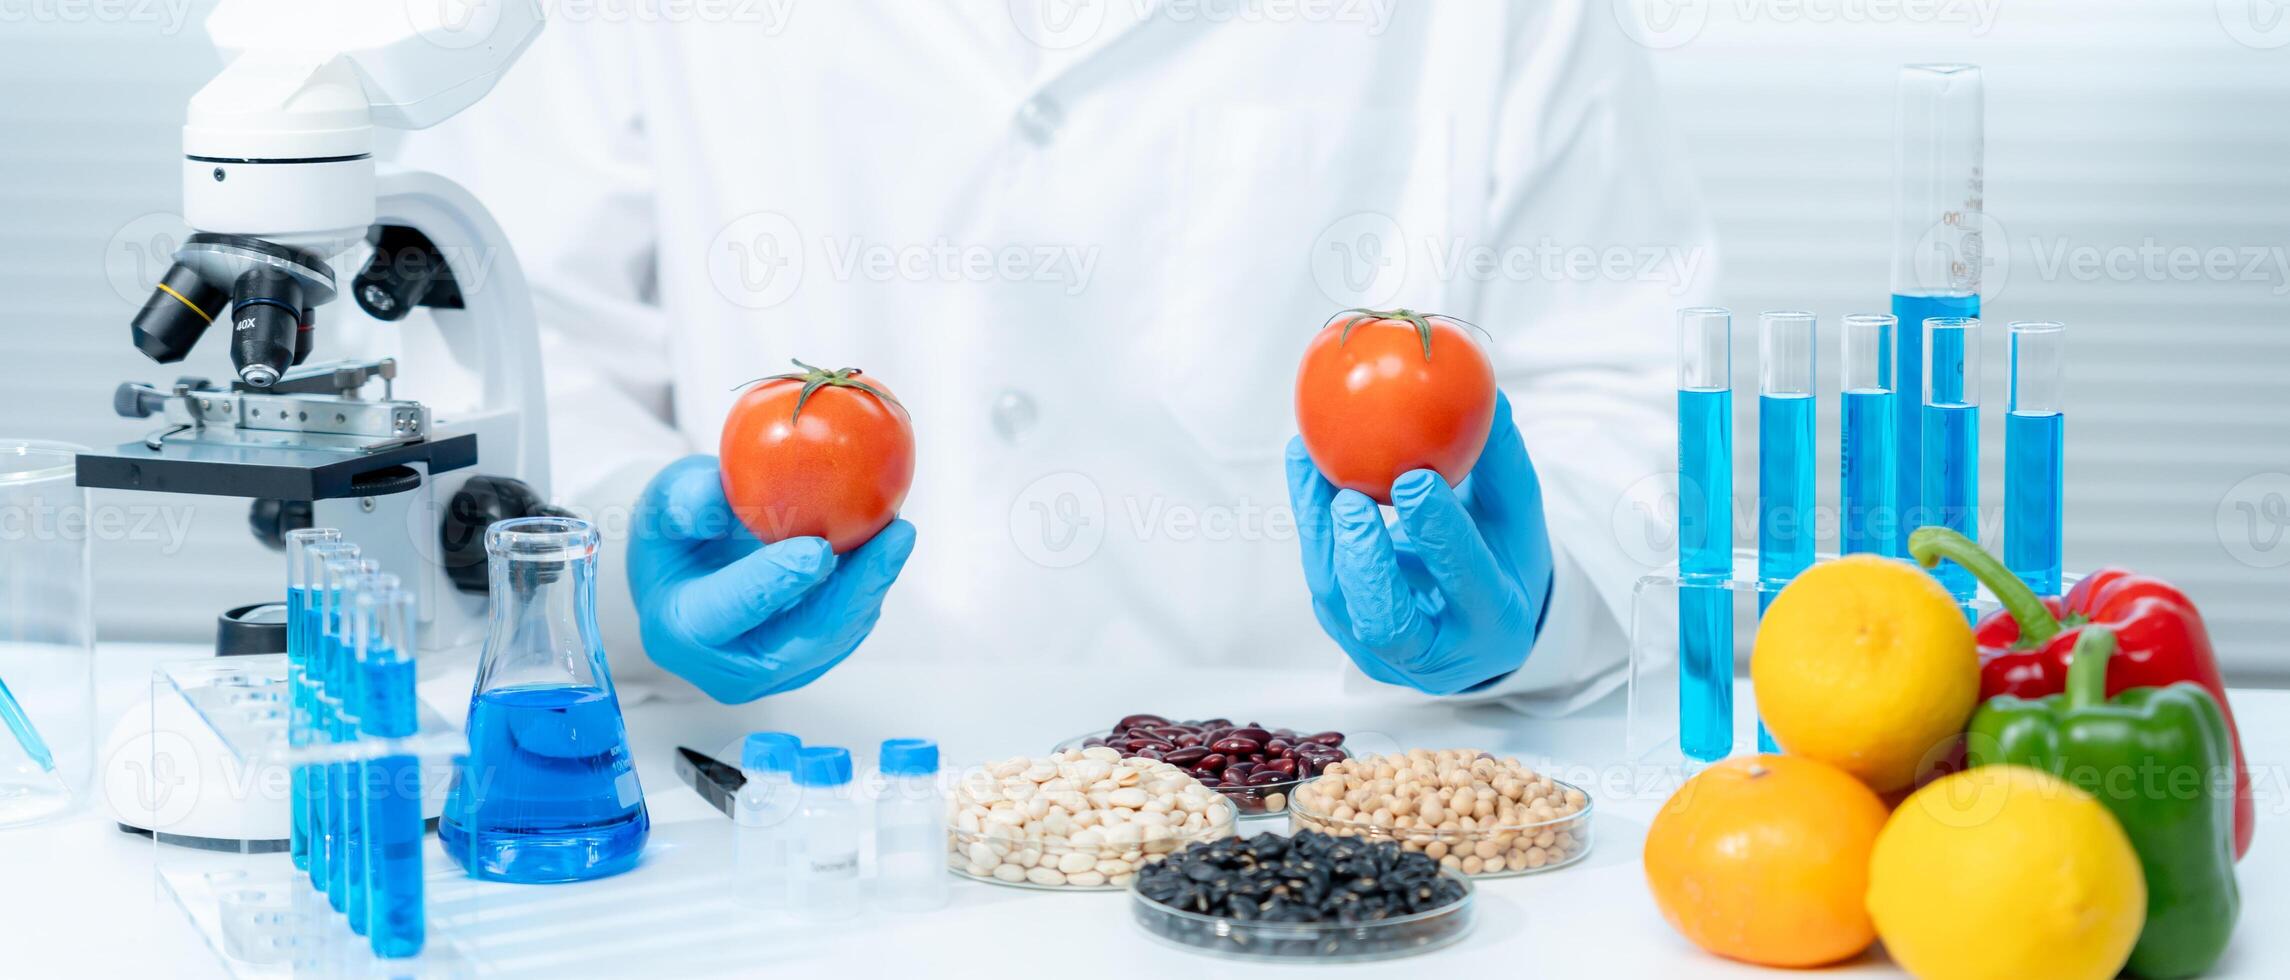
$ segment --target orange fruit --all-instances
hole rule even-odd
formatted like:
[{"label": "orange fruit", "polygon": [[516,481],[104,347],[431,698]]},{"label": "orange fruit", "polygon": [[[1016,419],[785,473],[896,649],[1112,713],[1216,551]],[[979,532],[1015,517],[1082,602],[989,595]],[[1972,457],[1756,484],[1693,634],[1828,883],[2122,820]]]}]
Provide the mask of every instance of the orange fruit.
[{"label": "orange fruit", "polygon": [[1702,949],[1724,957],[1767,966],[1808,968],[1849,958],[1869,947],[1876,934],[1865,904],[1870,853],[1888,814],[1882,801],[1859,779],[1828,763],[1795,756],[1763,755],[1727,759],[1689,779],[1665,804],[1648,830],[1642,861],[1654,899],[1671,926]]}]

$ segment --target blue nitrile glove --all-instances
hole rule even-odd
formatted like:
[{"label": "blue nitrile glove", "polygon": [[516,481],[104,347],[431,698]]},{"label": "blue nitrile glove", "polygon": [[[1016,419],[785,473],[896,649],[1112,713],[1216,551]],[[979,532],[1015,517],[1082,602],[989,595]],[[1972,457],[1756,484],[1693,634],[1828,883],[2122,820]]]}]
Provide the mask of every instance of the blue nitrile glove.
[{"label": "blue nitrile glove", "polygon": [[1307,582],[1319,623],[1369,678],[1438,695],[1455,694],[1498,680],[1519,668],[1533,645],[1552,582],[1552,562],[1537,477],[1513,419],[1508,399],[1500,395],[1489,441],[1461,488],[1450,488],[1434,470],[1412,470],[1395,481],[1391,494],[1399,521],[1388,529],[1375,501],[1353,490],[1338,491],[1317,469],[1297,437],[1288,444],[1287,469]]},{"label": "blue nitrile glove", "polygon": [[879,616],[882,600],[912,551],[916,533],[910,523],[896,519],[856,551],[837,557],[823,538],[801,537],[764,545],[734,517],[722,489],[718,460],[711,456],[691,456],[668,465],[644,490],[632,525],[628,562],[629,579],[645,649],[655,662],[721,702],[740,703],[807,685],[850,654],[868,634]]}]

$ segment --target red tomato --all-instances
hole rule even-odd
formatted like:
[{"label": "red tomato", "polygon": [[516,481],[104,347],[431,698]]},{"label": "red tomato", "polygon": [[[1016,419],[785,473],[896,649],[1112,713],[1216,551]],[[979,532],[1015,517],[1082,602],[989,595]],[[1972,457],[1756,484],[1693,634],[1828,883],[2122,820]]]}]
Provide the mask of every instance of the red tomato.
[{"label": "red tomato", "polygon": [[910,417],[886,386],[852,368],[829,372],[795,361],[802,371],[763,379],[749,387],[729,413],[722,432],[720,451],[723,488],[734,513],[757,537],[767,543],[800,536],[824,537],[836,553],[843,554],[865,543],[894,519],[912,483],[915,449]]},{"label": "red tomato", "polygon": [[1453,319],[1401,309],[1392,311],[1348,310],[1337,315],[1310,341],[1297,374],[1295,407],[1300,434],[1315,465],[1336,486],[1365,494],[1387,505],[1396,478],[1414,469],[1433,469],[1452,486],[1465,479],[1485,445],[1494,419],[1497,391],[1492,365],[1479,345]]}]

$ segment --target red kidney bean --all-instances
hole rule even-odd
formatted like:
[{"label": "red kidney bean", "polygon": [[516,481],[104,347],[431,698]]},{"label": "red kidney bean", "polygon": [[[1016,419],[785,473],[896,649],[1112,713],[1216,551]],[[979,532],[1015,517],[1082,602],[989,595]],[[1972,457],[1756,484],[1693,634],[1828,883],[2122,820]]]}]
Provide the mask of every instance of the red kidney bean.
[{"label": "red kidney bean", "polygon": [[1214,752],[1201,758],[1198,764],[1200,768],[1215,771],[1221,771],[1227,767],[1230,760],[1226,755]]},{"label": "red kidney bean", "polygon": [[1198,733],[1190,733],[1178,736],[1174,740],[1177,745],[1181,747],[1201,746],[1205,744],[1204,739]]},{"label": "red kidney bean", "polygon": [[1246,780],[1248,786],[1261,786],[1290,781],[1294,778],[1293,774],[1280,772],[1276,769],[1263,769],[1252,773]]},{"label": "red kidney bean", "polygon": [[1263,745],[1258,741],[1235,736],[1215,741],[1211,746],[1215,751],[1232,755],[1236,754],[1243,755],[1253,754],[1261,751]]},{"label": "red kidney bean", "polygon": [[1160,749],[1153,747],[1147,747],[1136,752],[1133,757],[1151,759],[1157,761],[1165,761],[1164,753]]},{"label": "red kidney bean", "polygon": [[1134,714],[1125,717],[1113,727],[1118,731],[1143,726],[1166,726],[1170,724],[1169,720],[1162,716],[1151,714]]},{"label": "red kidney bean", "polygon": [[1264,750],[1268,755],[1283,756],[1289,754],[1292,744],[1287,740],[1276,736],[1264,743]]},{"label": "red kidney bean", "polygon": [[1298,767],[1296,760],[1284,758],[1272,760],[1259,767],[1259,771],[1272,770],[1278,771],[1291,776],[1295,775]]},{"label": "red kidney bean", "polygon": [[1222,785],[1222,781],[1213,774],[1204,775],[1196,772],[1194,777],[1203,785],[1212,788],[1216,788]]},{"label": "red kidney bean", "polygon": [[1255,766],[1252,762],[1240,761],[1234,761],[1227,766],[1224,771],[1225,777],[1229,779],[1244,779],[1253,772]]},{"label": "red kidney bean", "polygon": [[1233,730],[1229,737],[1238,738],[1244,738],[1261,743],[1267,741],[1272,736],[1264,729],[1253,725]]},{"label": "red kidney bean", "polygon": [[1193,746],[1181,746],[1163,753],[1162,759],[1176,765],[1185,766],[1196,765],[1212,753],[1207,747],[1195,745]]},{"label": "red kidney bean", "polygon": [[1306,741],[1330,747],[1337,747],[1343,744],[1345,737],[1341,732],[1328,731],[1314,734],[1306,737]]}]

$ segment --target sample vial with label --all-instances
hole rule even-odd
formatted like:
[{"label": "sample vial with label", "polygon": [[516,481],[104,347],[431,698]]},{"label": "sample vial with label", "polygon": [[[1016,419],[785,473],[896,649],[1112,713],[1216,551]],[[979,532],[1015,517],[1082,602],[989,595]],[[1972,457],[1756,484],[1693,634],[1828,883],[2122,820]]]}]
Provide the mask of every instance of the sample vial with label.
[{"label": "sample vial with label", "polygon": [[758,732],[748,735],[742,747],[741,766],[746,779],[734,799],[734,897],[737,904],[752,908],[782,908],[788,904],[797,794],[793,776],[801,741],[785,732]]},{"label": "sample vial with label", "polygon": [[793,830],[798,843],[791,875],[790,899],[799,915],[822,920],[847,918],[860,911],[859,816],[851,785],[852,769],[849,751],[836,747],[802,748],[798,754],[795,780],[800,794]]},{"label": "sample vial with label", "polygon": [[879,768],[884,779],[883,791],[875,806],[877,895],[883,905],[898,911],[926,911],[944,906],[948,898],[948,871],[946,863],[946,805],[938,785],[939,751],[935,741],[908,738],[885,740],[880,747]]}]

